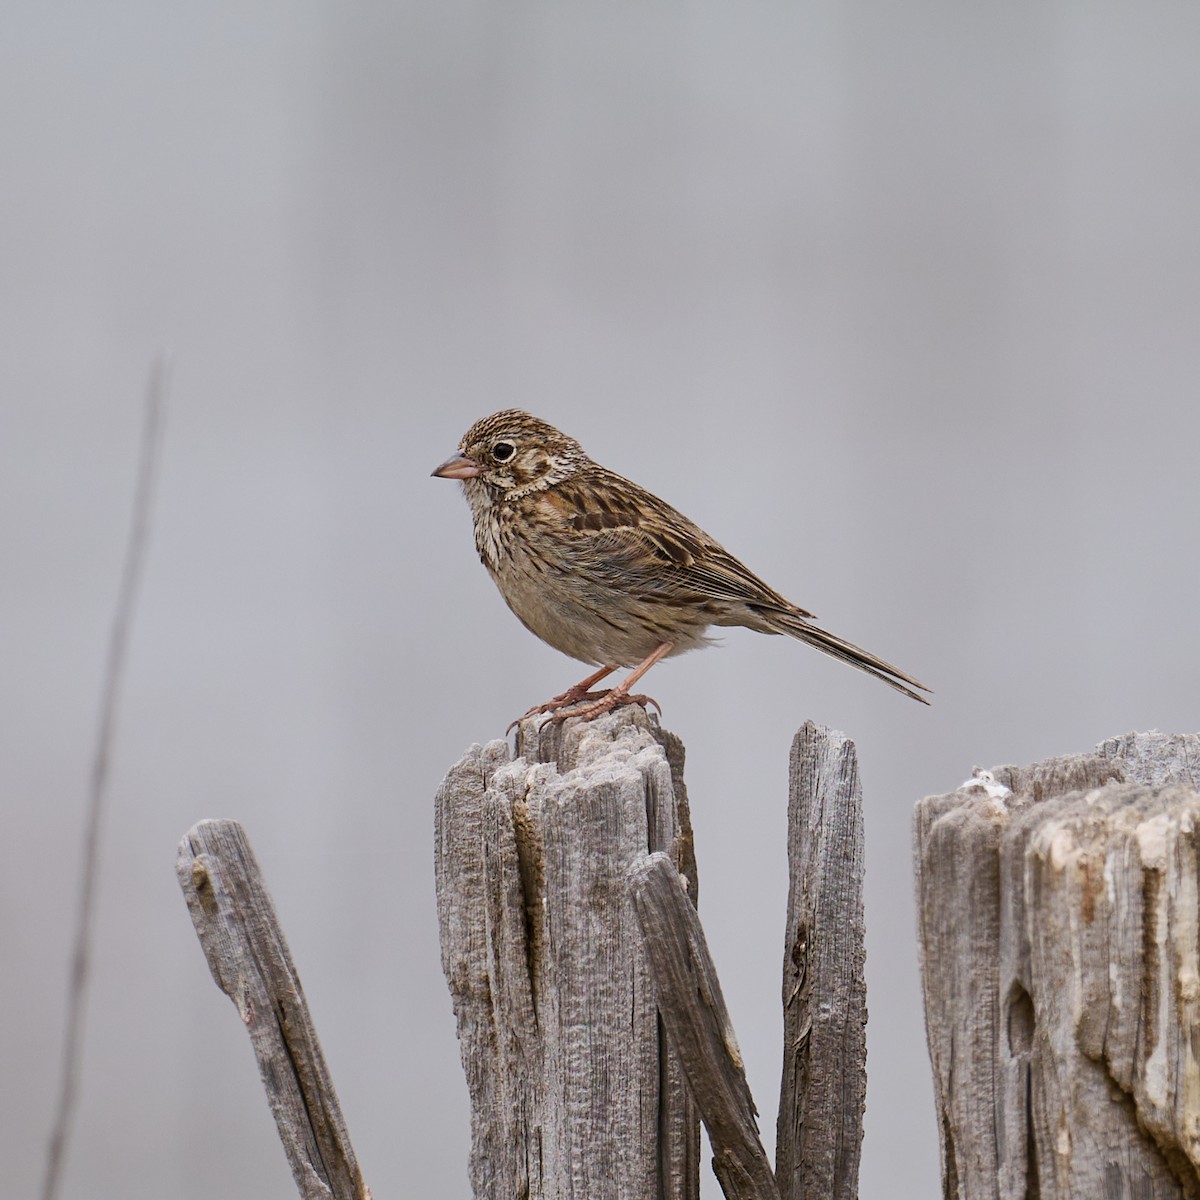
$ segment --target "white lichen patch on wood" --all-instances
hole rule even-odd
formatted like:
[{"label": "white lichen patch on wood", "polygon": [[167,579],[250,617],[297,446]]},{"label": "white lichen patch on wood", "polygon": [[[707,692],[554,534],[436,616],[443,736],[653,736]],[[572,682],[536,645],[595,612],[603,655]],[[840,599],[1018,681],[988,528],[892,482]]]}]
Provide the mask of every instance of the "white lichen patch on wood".
[{"label": "white lichen patch on wood", "polygon": [[1138,824],[1136,831],[1136,840],[1141,859],[1143,869],[1164,870],[1167,862],[1167,846],[1171,823],[1171,815],[1167,813],[1160,813]]}]

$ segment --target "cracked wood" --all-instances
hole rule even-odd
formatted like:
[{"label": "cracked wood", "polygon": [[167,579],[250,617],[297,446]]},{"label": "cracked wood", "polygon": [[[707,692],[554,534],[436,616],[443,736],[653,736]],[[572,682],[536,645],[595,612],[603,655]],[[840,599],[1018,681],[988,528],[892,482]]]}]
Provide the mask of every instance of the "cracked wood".
[{"label": "cracked wood", "polygon": [[924,997],[942,1154],[943,1195],[951,1200],[1090,1200],[1094,1197],[1175,1200],[1200,1196],[1200,930],[1200,794],[1196,793],[1200,736],[1148,733],[1110,739],[1094,752],[992,771],[994,782],[973,782],[948,795],[928,798],[916,807],[915,848]]},{"label": "cracked wood", "polygon": [[194,826],[181,840],[176,863],[177,874],[192,920],[216,984],[233,1002],[249,1034],[272,1112],[302,1200],[370,1200],[370,1192],[363,1181],[290,952],[243,826],[232,820],[205,820]]},{"label": "cracked wood", "polygon": [[535,720],[521,723],[515,761],[503,740],[472,747],[447,776],[436,800],[435,867],[443,966],[453,1001],[472,1112],[471,1188],[477,1200],[656,1197],[662,1200],[694,1200],[698,1195],[698,1120],[686,1083],[664,1037],[626,878],[633,863],[661,849],[696,889],[680,744],[635,706],[592,720],[538,728]]}]

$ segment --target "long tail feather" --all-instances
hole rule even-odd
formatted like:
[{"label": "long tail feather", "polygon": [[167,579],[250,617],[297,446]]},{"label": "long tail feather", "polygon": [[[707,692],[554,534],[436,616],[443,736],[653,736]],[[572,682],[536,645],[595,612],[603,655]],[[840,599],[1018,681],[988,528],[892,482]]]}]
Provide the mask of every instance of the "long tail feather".
[{"label": "long tail feather", "polygon": [[856,645],[813,624],[799,616],[785,611],[774,611],[759,609],[759,614],[767,625],[777,631],[796,638],[831,656],[849,664],[879,679],[901,693],[923,704],[931,703],[920,692],[931,693],[931,689],[886,661]]}]

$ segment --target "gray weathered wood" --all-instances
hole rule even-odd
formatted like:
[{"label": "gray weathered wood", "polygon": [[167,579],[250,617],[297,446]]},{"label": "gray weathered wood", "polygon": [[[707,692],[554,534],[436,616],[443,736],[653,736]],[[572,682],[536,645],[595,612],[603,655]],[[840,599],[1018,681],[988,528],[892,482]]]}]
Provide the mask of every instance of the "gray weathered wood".
[{"label": "gray weathered wood", "polygon": [[443,964],[454,1005],[472,1112],[471,1187],[476,1198],[642,1198],[692,1200],[698,1195],[698,1119],[678,1064],[666,1046],[628,885],[631,865],[659,849],[694,880],[690,827],[681,779],[682,749],[638,708],[632,706],[589,722],[572,721],[538,730],[535,721],[521,724],[515,762],[504,741],[473,747],[448,774],[437,795],[435,868]]},{"label": "gray weathered wood", "polygon": [[242,825],[232,820],[206,820],[193,827],[180,842],[176,871],[198,936],[218,987],[230,997],[248,1030],[268,1099],[301,1197],[306,1200],[371,1200],[359,1169],[289,950]]},{"label": "gray weathered wood", "polygon": [[1200,796],[1200,736],[1139,734],[1106,741],[1094,752],[1022,767],[1002,767],[946,796],[928,798],[916,808],[915,846],[923,985],[942,1153],[943,1195],[954,1200],[1089,1199],[1172,1200],[1200,1195]]},{"label": "gray weathered wood", "polygon": [[777,1132],[776,1177],[783,1200],[820,1197],[824,1200],[854,1200],[857,1194],[866,1092],[866,1001],[863,897],[864,863],[863,805],[854,744],[842,733],[808,722],[797,732],[791,749],[788,852],[790,879],[783,970],[784,1054]]},{"label": "gray weathered wood", "polygon": [[645,945],[660,1012],[671,1047],[678,1056],[705,1125],[713,1151],[713,1168],[728,1200],[780,1200],[768,1158],[758,1137],[757,1112],[746,1079],[742,1059],[698,916],[688,896],[685,882],[664,853],[644,857],[630,871],[630,887]]}]

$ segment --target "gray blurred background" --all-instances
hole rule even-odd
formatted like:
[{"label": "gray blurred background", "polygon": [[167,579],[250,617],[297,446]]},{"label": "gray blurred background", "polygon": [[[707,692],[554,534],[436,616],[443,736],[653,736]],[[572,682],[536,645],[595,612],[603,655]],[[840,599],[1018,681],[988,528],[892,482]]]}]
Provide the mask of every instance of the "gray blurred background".
[{"label": "gray blurred background", "polygon": [[0,862],[0,1195],[36,1190],[57,1075],[85,790],[105,644],[126,532],[143,392],[153,354],[172,347],[175,367],[151,554],[130,657],[106,833],[84,1084],[64,1194],[82,1200],[294,1195],[237,1014],[212,985],[172,873],[177,840],[200,817],[235,816],[248,826],[296,956],[366,1175],[377,1196],[466,1197],[467,1102],[437,946],[432,877],[432,795],[460,752],[585,673],[520,628],[476,561],[460,489],[428,476],[473,419],[520,405],[573,433],[595,457],[678,505],[788,596],[936,688],[931,711],[797,644],[732,630],[721,648],[659,666],[647,682],[686,747],[706,924],[772,1149],[779,1076],[787,753],[806,717],[846,730],[860,747],[868,838],[869,1101],[863,1196],[933,1196],[938,1157],[918,987],[910,865],[911,806],[984,766],[1080,750],[1129,729],[1195,730],[1200,306],[1200,10],[1192,2],[800,5],[161,4],[6,4],[0,17],[0,306],[3,840]]}]

